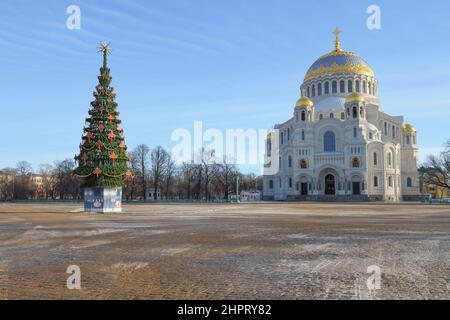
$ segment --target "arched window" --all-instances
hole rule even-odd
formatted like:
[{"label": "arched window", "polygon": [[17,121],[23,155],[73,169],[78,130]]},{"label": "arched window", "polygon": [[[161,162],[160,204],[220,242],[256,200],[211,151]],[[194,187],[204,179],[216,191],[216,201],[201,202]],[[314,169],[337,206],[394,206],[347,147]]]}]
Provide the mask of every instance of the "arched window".
[{"label": "arched window", "polygon": [[372,86],[371,82],[368,82],[368,89],[370,96],[372,93]]},{"label": "arched window", "polygon": [[360,163],[359,158],[355,157],[352,159],[352,167],[354,168],[358,168],[360,167]]},{"label": "arched window", "polygon": [[327,131],[324,135],[324,152],[334,152],[336,151],[336,147],[335,134],[331,131]]},{"label": "arched window", "polygon": [[411,177],[408,177],[407,180],[407,187],[410,188],[412,187],[412,181]]},{"label": "arched window", "polygon": [[353,92],[353,84],[352,80],[348,80],[348,91],[349,93]]},{"label": "arched window", "polygon": [[325,92],[323,93],[328,94],[329,94],[329,82],[325,82],[325,89],[324,87]]},{"label": "arched window", "polygon": [[306,140],[305,139],[305,132],[306,131],[302,130],[301,135],[302,141]]},{"label": "arched window", "polygon": [[321,96],[322,94],[322,85],[320,82],[318,85],[318,96]]},{"label": "arched window", "polygon": [[284,134],[282,131],[280,135],[281,144],[285,143],[284,142]]},{"label": "arched window", "polygon": [[273,180],[270,180],[269,183],[269,189],[273,189],[274,185]]},{"label": "arched window", "polygon": [[334,114],[332,113],[330,113],[330,118],[334,118]]},{"label": "arched window", "polygon": [[356,92],[360,92],[361,91],[360,88],[360,82],[361,81],[357,80],[355,82],[355,88]]},{"label": "arched window", "polygon": [[356,138],[357,138],[357,129],[355,126],[353,129],[353,137]]},{"label": "arched window", "polygon": [[310,98],[311,97],[310,92],[310,88],[308,85],[307,92],[307,97]]},{"label": "arched window", "polygon": [[378,177],[376,176],[374,176],[374,184],[373,182],[374,187],[378,187]]},{"label": "arched window", "polygon": [[353,107],[352,110],[352,112],[353,118],[357,118],[358,116],[358,112],[357,107]]},{"label": "arched window", "polygon": [[389,176],[388,179],[388,186],[391,187],[393,186],[392,176]]},{"label": "arched window", "polygon": [[288,157],[288,167],[291,168],[292,166],[292,157],[290,154]]},{"label": "arched window", "polygon": [[333,81],[332,84],[332,93],[337,93],[337,81]]},{"label": "arched window", "polygon": [[300,162],[300,168],[303,169],[307,169],[308,165],[306,159],[301,159]]},{"label": "arched window", "polygon": [[392,166],[392,153],[390,152],[388,152],[388,165],[391,166]]},{"label": "arched window", "polygon": [[406,144],[408,144],[409,146],[410,142],[410,136],[408,133],[406,136]]},{"label": "arched window", "polygon": [[289,188],[292,188],[292,178],[289,178]]},{"label": "arched window", "polygon": [[313,85],[312,88],[312,97],[315,97],[316,93],[315,85]]},{"label": "arched window", "polygon": [[341,112],[341,120],[344,120],[345,118],[345,113],[343,112]]},{"label": "arched window", "polygon": [[305,121],[306,119],[306,112],[303,110],[301,113],[301,121]]},{"label": "arched window", "polygon": [[340,93],[344,93],[345,91],[345,82],[346,81],[342,80],[340,82]]}]

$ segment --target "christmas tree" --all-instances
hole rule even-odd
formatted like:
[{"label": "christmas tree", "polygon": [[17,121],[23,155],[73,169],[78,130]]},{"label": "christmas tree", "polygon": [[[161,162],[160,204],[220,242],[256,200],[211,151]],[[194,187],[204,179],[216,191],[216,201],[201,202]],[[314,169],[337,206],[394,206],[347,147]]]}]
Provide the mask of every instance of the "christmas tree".
[{"label": "christmas tree", "polygon": [[133,174],[128,167],[129,159],[127,155],[123,130],[120,128],[121,120],[118,119],[119,114],[115,100],[116,94],[114,88],[110,86],[112,79],[107,63],[108,56],[110,52],[109,44],[101,43],[99,48],[99,52],[103,53],[103,66],[100,70],[99,82],[93,94],[95,99],[91,104],[91,108],[86,123],[80,146],[80,154],[74,158],[78,163],[78,168],[74,170],[74,175],[83,181],[82,188],[100,187],[124,187],[123,179],[132,179]]}]

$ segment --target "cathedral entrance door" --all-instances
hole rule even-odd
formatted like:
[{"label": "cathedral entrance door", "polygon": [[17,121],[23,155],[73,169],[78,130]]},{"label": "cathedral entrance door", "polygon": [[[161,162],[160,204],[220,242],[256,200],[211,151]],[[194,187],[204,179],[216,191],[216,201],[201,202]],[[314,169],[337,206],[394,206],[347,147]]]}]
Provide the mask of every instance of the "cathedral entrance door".
[{"label": "cathedral entrance door", "polygon": [[360,187],[360,182],[354,182],[352,183],[353,191],[353,195],[360,195],[361,192]]},{"label": "cathedral entrance door", "polygon": [[330,174],[329,174],[325,176],[325,195],[335,195],[336,191],[335,190],[335,179],[334,175]]},{"label": "cathedral entrance door", "polygon": [[301,195],[308,195],[308,183],[301,183]]}]

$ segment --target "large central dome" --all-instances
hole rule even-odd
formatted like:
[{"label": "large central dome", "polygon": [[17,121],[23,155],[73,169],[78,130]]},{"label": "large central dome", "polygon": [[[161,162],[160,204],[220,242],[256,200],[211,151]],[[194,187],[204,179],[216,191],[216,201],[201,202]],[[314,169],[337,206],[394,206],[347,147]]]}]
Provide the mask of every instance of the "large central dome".
[{"label": "large central dome", "polygon": [[[356,93],[362,95],[367,103],[371,103],[375,105],[379,105],[378,94],[378,82],[373,71],[367,62],[362,59],[358,54],[348,51],[342,50],[340,46],[339,35],[341,31],[337,28],[333,33],[336,37],[334,45],[334,50],[322,56],[313,63],[306,73],[305,78],[300,87],[301,96],[311,99],[316,107],[323,107],[324,110],[331,107],[337,110],[343,108],[345,99],[349,94]],[[323,100],[323,106],[319,103]]]},{"label": "large central dome", "polygon": [[340,74],[364,75],[365,76],[374,77],[374,73],[369,65],[358,55],[352,52],[347,51],[343,51],[340,47],[339,35],[341,31],[337,27],[334,33],[336,37],[335,44],[335,49],[331,52],[324,55],[314,62],[307,72],[304,81],[307,81],[315,78]]},{"label": "large central dome", "polygon": [[317,59],[308,70],[305,77],[305,81],[318,77],[339,74],[359,74],[374,77],[374,73],[369,65],[358,55],[352,52],[342,51],[339,48]]}]

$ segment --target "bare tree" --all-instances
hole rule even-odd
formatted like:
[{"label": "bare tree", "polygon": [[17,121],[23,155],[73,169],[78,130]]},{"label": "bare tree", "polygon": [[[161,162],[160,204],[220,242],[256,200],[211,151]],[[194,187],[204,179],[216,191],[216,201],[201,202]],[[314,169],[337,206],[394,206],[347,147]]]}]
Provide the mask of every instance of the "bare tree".
[{"label": "bare tree", "polygon": [[428,158],[423,168],[422,168],[424,180],[425,183],[434,185],[438,187],[445,188],[450,190],[450,140],[446,143],[445,151],[441,152],[439,156],[433,155],[428,156]]},{"label": "bare tree", "polygon": [[196,166],[193,162],[184,162],[181,167],[180,174],[182,175],[181,180],[183,181],[181,184],[181,188],[185,190],[184,194],[187,199],[192,199],[192,194],[193,184],[195,180]]},{"label": "bare tree", "polygon": [[15,188],[16,170],[13,168],[5,168],[0,171],[0,201],[7,201],[15,199]]},{"label": "bare tree", "polygon": [[141,190],[144,201],[146,197],[147,182],[148,178],[149,156],[150,148],[144,144],[140,144],[133,150],[132,155],[132,163],[136,173],[137,177],[141,183]]},{"label": "bare tree", "polygon": [[32,167],[30,163],[26,161],[19,161],[16,166],[17,177],[15,185],[15,199],[28,199],[32,190],[31,180],[32,174]]},{"label": "bare tree", "polygon": [[203,148],[201,158],[201,175],[203,183],[204,196],[206,200],[211,200],[211,193],[212,183],[217,173],[218,169],[217,163],[215,157],[215,150],[204,150]]},{"label": "bare tree", "polygon": [[226,158],[221,163],[217,165],[217,171],[216,176],[218,184],[219,189],[223,194],[225,200],[229,200],[229,193],[232,189],[235,180],[237,169],[235,165],[228,162]]},{"label": "bare tree", "polygon": [[165,199],[169,199],[170,189],[174,180],[174,176],[177,171],[178,171],[176,167],[175,163],[171,155],[169,153],[166,158],[165,169],[163,178],[164,180],[164,191]]},{"label": "bare tree", "polygon": [[133,200],[138,193],[139,193],[139,189],[141,182],[139,178],[139,167],[137,158],[133,158],[133,153],[129,153],[128,155],[131,160],[130,163],[132,172],[134,172],[135,176],[134,178],[125,181],[125,187],[124,194],[127,200]]},{"label": "bare tree", "polygon": [[172,160],[170,160],[171,156],[162,146],[157,146],[151,153],[151,177],[153,182],[154,188],[154,199],[157,200],[158,191],[160,190],[161,184],[166,173],[168,163]]},{"label": "bare tree", "polygon": [[54,165],[56,193],[59,195],[59,199],[63,200],[68,199],[77,199],[81,198],[79,185],[77,181],[73,178],[72,174],[75,167],[75,162],[71,159],[66,159],[62,161],[56,161]]},{"label": "bare tree", "polygon": [[38,173],[42,180],[44,196],[45,199],[55,199],[56,193],[56,184],[57,186],[56,180],[55,167],[49,164],[41,164],[38,169]]}]

